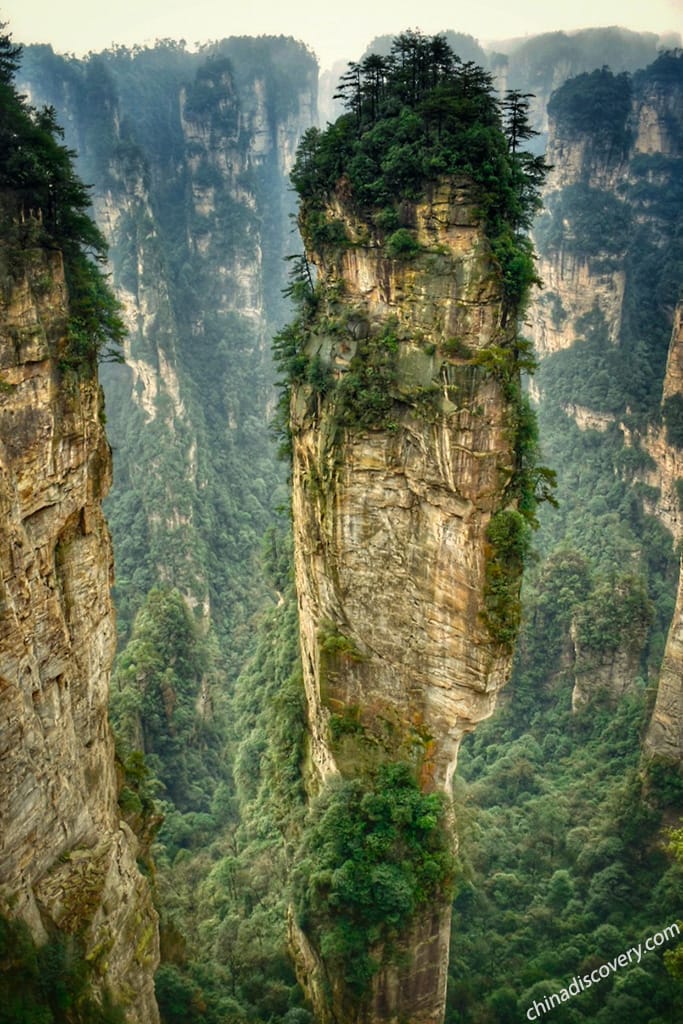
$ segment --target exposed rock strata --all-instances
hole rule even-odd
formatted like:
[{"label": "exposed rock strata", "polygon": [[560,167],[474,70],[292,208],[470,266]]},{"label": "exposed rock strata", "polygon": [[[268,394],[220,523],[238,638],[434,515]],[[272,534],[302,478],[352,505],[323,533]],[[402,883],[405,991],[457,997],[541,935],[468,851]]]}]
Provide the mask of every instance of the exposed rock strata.
[{"label": "exposed rock strata", "polygon": [[[465,184],[445,183],[420,204],[402,210],[404,221],[411,224],[424,251],[408,262],[388,258],[374,229],[352,215],[338,196],[328,215],[342,221],[351,244],[340,250],[311,253],[328,299],[308,343],[309,352],[338,383],[352,370],[359,347],[393,331],[396,400],[385,421],[366,429],[341,425],[334,397],[320,398],[306,384],[293,389],[291,412],[293,439],[293,508],[296,572],[314,790],[334,773],[357,776],[386,758],[412,761],[424,789],[449,788],[461,737],[490,713],[510,670],[510,652],[492,637],[486,618],[487,525],[500,506],[514,466],[509,410],[498,378],[474,363],[487,346],[511,343],[512,326],[503,327],[500,279]],[[374,977],[370,1002],[362,1009],[347,1002],[340,979],[328,979],[333,991],[332,1009],[318,998],[317,1013],[326,1022],[405,1020],[435,1024],[443,1017],[449,937],[449,906],[430,906],[402,938],[405,966],[386,966]],[[306,937],[293,926],[292,940],[313,998],[322,990],[320,959]],[[352,717],[355,728],[335,738],[330,724]]]},{"label": "exposed rock strata", "polygon": [[[659,223],[653,203],[641,197],[655,184],[666,190],[668,183],[666,160],[680,157],[683,134],[683,98],[678,87],[650,78],[640,79],[635,76],[631,104],[624,128],[624,146],[610,145],[590,131],[576,131],[550,121],[546,159],[552,167],[543,193],[549,208],[567,190],[575,186],[606,194],[606,201],[620,203],[632,218],[632,225],[650,224],[652,235],[662,245],[669,225]],[[561,230],[562,242],[545,244],[539,239],[539,274],[545,286],[533,305],[530,328],[536,351],[540,357],[571,347],[583,334],[581,319],[597,310],[604,319],[605,332],[610,344],[618,345],[625,313],[624,300],[628,287],[628,243],[606,234],[599,247],[587,254],[580,234],[576,235],[574,221],[578,211],[564,208],[560,226],[556,219],[555,230]],[[657,158],[658,162],[643,172],[642,159],[648,156]]]},{"label": "exposed rock strata", "polygon": [[[659,678],[656,703],[645,741],[645,752],[651,756],[660,756],[679,762],[683,762],[683,572],[679,572],[679,582],[675,609],[668,635]],[[647,478],[647,482],[658,489],[659,497],[653,510],[671,531],[676,545],[683,541],[683,512],[680,482],[683,478],[683,451],[668,441],[665,426],[650,428],[644,442],[646,449],[652,458],[655,468]],[[676,310],[663,390],[663,402],[675,395],[683,396],[683,303],[679,303]]]},{"label": "exposed rock strata", "polygon": [[0,689],[2,715],[0,802],[0,906],[26,920],[38,942],[52,926],[83,937],[99,983],[127,1008],[129,1022],[153,1024],[158,1018],[152,980],[158,960],[157,920],[147,884],[136,866],[137,839],[119,818],[113,742],[107,719],[108,683],[115,642],[114,617],[110,597],[113,555],[100,504],[110,484],[111,459],[102,424],[102,399],[96,379],[67,379],[59,371],[59,355],[63,352],[68,304],[60,255],[39,250],[27,254],[25,274],[14,282],[6,275],[0,307]]}]

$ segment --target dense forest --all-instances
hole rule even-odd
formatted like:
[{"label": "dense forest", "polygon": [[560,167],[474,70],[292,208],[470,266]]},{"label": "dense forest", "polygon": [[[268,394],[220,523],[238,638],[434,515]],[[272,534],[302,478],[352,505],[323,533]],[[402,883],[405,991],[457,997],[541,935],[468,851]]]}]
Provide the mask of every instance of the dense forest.
[{"label": "dense forest", "polygon": [[[591,145],[582,179],[551,190],[534,231],[544,267],[577,254],[597,274],[624,273],[625,301],[615,344],[605,312],[598,304],[577,320],[571,346],[543,353],[535,379],[544,458],[558,470],[558,508],[541,510],[536,561],[525,577],[524,618],[513,677],[498,712],[463,747],[455,789],[462,827],[463,886],[455,902],[449,1019],[453,1021],[516,1021],[531,1002],[557,991],[589,965],[601,963],[673,921],[680,915],[681,866],[668,843],[667,826],[679,820],[683,795],[678,767],[659,760],[643,762],[641,746],[650,715],[676,589],[677,563],[671,535],[651,513],[653,493],[641,479],[651,456],[638,441],[658,422],[673,309],[681,294],[680,156],[632,156],[631,98],[667,83],[672,95],[679,97],[683,64],[680,54],[665,55],[633,76],[601,68],[570,80],[553,95],[548,112],[563,143]],[[681,1015],[681,993],[660,952],[552,1012],[557,1021],[669,1021]],[[560,324],[570,313],[549,285],[538,300]],[[622,167],[619,189],[598,184],[605,167]],[[621,696],[604,683],[620,658]],[[590,412],[588,426],[574,418],[576,405]],[[651,171],[656,164],[663,176],[655,188]]]},{"label": "dense forest", "polygon": [[[287,909],[293,898],[307,910],[307,871],[327,872],[325,837],[339,822],[333,799],[303,840],[305,725],[285,467],[274,430],[278,370],[268,346],[307,289],[288,174],[304,203],[304,230],[318,247],[339,243],[339,226],[320,220],[317,190],[346,174],[361,203],[382,206],[378,227],[393,258],[410,260],[415,242],[400,222],[396,194],[416,195],[430,175],[474,175],[512,309],[539,274],[527,232],[532,229],[541,261],[574,255],[599,273],[624,272],[624,311],[615,345],[598,304],[577,325],[574,344],[542,355],[530,391],[537,406],[542,462],[557,470],[557,508],[542,504],[524,582],[521,626],[513,677],[494,716],[463,743],[454,789],[459,846],[455,890],[447,1024],[506,1024],[522,1020],[528,1006],[678,919],[681,891],[680,837],[668,837],[683,811],[683,788],[677,766],[640,758],[676,594],[678,566],[671,535],[654,516],[645,447],[623,442],[661,424],[660,405],[672,316],[683,283],[682,152],[633,154],[632,98],[650,89],[680,95],[681,53],[657,57],[653,37],[610,36],[609,71],[602,36],[577,40],[559,32],[493,56],[459,35],[418,67],[380,43],[347,68],[338,90],[346,112],[324,134],[314,127],[316,61],[303,45],[287,38],[231,39],[191,52],[172,42],[75,58],[59,57],[48,46],[17,50],[7,38],[0,53],[2,231],[17,231],[16,250],[35,232],[64,252],[74,315],[63,373],[91,372],[97,357],[116,358],[123,343],[127,364],[102,366],[116,478],[107,509],[115,547],[119,648],[112,685],[111,718],[117,734],[121,815],[143,839],[142,865],[153,885],[161,920],[162,963],[155,980],[163,1024],[310,1024],[313,1019],[286,952]],[[661,950],[552,1012],[557,1022],[675,1022],[683,1012],[679,960]],[[7,1020],[70,1022],[72,1004],[91,1014],[76,949],[57,941],[37,951],[23,929],[3,924],[0,941],[13,954],[14,981],[39,993]],[[589,176],[549,191],[539,215],[538,193],[547,167],[536,146],[547,117],[568,142],[587,139],[596,162],[629,169],[618,188]],[[385,398],[361,379],[347,406],[362,429],[386,413]],[[327,384],[296,356],[295,340],[281,333],[275,347],[281,370]],[[593,683],[620,658],[625,690],[619,697]],[[562,295],[547,285],[537,301],[561,323],[566,316]],[[407,817],[418,797],[398,775],[378,788],[393,786]],[[324,924],[334,945],[348,921],[328,906]],[[590,409],[606,429],[579,427],[571,405]],[[542,116],[529,96],[558,87]],[[492,87],[504,72],[511,91],[497,104]],[[557,82],[558,51],[577,78]],[[102,273],[107,244],[117,304]],[[669,408],[669,439],[677,443],[675,401]],[[80,180],[90,181],[98,229],[87,216],[91,195]],[[5,209],[10,184],[20,208]],[[104,1007],[102,1020],[118,1020],[116,1008]],[[11,88],[16,73],[25,101]],[[358,986],[368,964],[357,961]]]}]

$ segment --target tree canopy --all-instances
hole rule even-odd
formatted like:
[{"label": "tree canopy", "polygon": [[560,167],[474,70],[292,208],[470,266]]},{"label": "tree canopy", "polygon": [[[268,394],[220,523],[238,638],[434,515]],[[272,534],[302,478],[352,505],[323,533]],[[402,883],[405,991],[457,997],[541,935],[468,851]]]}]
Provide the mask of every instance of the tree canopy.
[{"label": "tree canopy", "polygon": [[313,127],[303,137],[291,178],[302,201],[303,232],[332,191],[341,185],[357,205],[378,223],[403,200],[417,200],[429,184],[449,175],[469,180],[502,271],[510,307],[519,307],[535,277],[532,252],[525,234],[540,205],[540,190],[548,168],[543,159],[523,150],[520,145],[535,134],[528,120],[529,93],[513,92],[501,104],[495,95],[491,75],[472,61],[461,61],[442,34],[431,37],[410,30],[395,38],[388,56],[373,53],[350,65],[340,81],[337,97],[342,99],[347,111],[324,131]]},{"label": "tree canopy", "polygon": [[76,154],[62,143],[63,132],[56,119],[56,112],[50,105],[36,110],[17,91],[14,80],[21,59],[21,47],[14,45],[4,23],[0,27],[0,207],[7,229],[5,239],[13,244],[17,252],[34,245],[62,250],[69,296],[70,319],[68,329],[69,350],[65,361],[73,367],[93,368],[99,355],[119,360],[118,347],[125,332],[117,304],[98,265],[106,260],[107,246],[104,237],[90,216],[90,190],[76,175],[73,164]]}]

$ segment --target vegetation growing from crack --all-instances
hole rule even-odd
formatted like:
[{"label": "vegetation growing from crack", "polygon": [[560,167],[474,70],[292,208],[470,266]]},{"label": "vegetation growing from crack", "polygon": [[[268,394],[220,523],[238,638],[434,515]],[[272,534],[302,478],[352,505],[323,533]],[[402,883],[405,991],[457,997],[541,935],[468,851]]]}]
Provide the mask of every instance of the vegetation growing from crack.
[{"label": "vegetation growing from crack", "polygon": [[371,780],[339,780],[329,785],[312,810],[295,862],[293,877],[294,903],[299,925],[314,936],[325,965],[339,971],[353,999],[362,1001],[380,964],[375,950],[382,944],[382,963],[400,954],[400,936],[422,906],[447,895],[452,887],[454,864],[444,795],[421,793],[410,766],[399,762],[380,766]]}]

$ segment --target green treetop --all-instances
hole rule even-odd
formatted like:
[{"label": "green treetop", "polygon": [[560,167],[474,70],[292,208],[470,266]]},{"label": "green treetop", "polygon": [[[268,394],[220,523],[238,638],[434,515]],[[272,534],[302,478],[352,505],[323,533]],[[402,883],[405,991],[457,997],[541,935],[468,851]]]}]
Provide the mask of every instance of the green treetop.
[{"label": "green treetop", "polygon": [[351,65],[341,79],[338,93],[347,111],[323,131],[313,127],[304,135],[291,178],[302,201],[302,225],[305,237],[332,191],[341,187],[355,205],[380,227],[399,226],[392,218],[402,200],[419,200],[429,184],[449,175],[469,179],[502,273],[508,310],[518,311],[536,278],[531,247],[526,232],[540,204],[540,191],[547,168],[544,160],[521,149],[521,143],[535,134],[528,121],[528,94],[510,93],[501,105],[495,95],[490,74],[471,61],[462,62],[441,35],[430,37],[410,31],[395,38],[389,56],[371,54]]},{"label": "green treetop", "polygon": [[22,265],[19,257],[22,251],[35,245],[62,251],[69,298],[68,348],[63,363],[73,369],[92,371],[99,357],[119,359],[118,348],[125,332],[117,303],[98,265],[106,260],[107,244],[88,212],[91,202],[89,188],[80,181],[73,168],[75,153],[62,144],[63,132],[57,122],[54,108],[34,109],[16,91],[14,76],[20,62],[21,50],[4,31],[6,25],[0,22],[0,214],[2,218],[3,242],[11,251],[10,266]]}]

